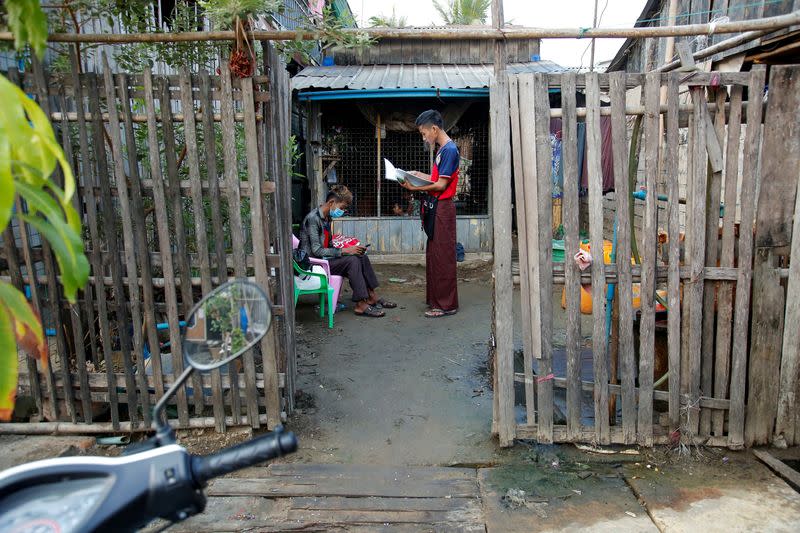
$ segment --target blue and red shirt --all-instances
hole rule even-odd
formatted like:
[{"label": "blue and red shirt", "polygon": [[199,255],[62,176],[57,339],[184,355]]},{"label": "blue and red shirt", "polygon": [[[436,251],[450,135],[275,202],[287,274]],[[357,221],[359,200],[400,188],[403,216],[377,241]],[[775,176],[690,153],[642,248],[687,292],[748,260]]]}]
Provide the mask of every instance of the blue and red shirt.
[{"label": "blue and red shirt", "polygon": [[451,139],[439,149],[435,158],[431,176],[432,182],[437,182],[439,178],[447,178],[449,182],[446,189],[437,195],[433,194],[440,200],[450,199],[455,195],[458,182],[460,159],[460,155],[456,145]]}]

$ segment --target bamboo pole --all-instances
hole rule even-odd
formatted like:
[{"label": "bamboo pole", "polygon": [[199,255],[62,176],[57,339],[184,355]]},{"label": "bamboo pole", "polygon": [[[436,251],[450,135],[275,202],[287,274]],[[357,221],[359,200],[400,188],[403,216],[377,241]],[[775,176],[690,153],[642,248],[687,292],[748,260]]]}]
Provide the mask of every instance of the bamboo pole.
[{"label": "bamboo pole", "polygon": [[[0,424],[0,435],[8,434],[29,435],[72,435],[145,432],[152,431],[151,427],[140,425],[134,427],[131,422],[119,422],[119,429],[114,429],[111,423],[97,423],[87,424],[63,422],[43,422],[39,423],[6,423]],[[188,425],[181,425],[178,420],[170,420],[170,425],[175,429],[210,428],[215,427],[215,420],[212,416],[202,418],[190,418]],[[232,417],[228,415],[226,422],[228,428],[236,426],[248,426],[247,416],[242,416],[236,423]],[[261,413],[259,417],[262,424],[266,424],[267,415]]]},{"label": "bamboo pole", "polygon": [[[724,34],[755,31],[773,31],[800,24],[800,10],[788,14],[751,20],[715,24],[711,23],[655,27],[611,28],[492,28],[488,27],[474,28],[452,28],[444,27],[432,29],[414,28],[387,28],[343,29],[344,34],[366,35],[375,39],[416,39],[433,40],[462,39],[485,40],[569,39],[592,38],[638,38]],[[235,31],[206,31],[202,32],[109,34],[88,34],[54,33],[48,36],[49,42],[103,43],[107,44],[208,41],[234,41],[236,37]],[[249,32],[253,39],[265,41],[317,40],[323,37],[322,32],[305,30],[269,30]],[[12,32],[0,32],[0,41],[14,41]]]},{"label": "bamboo pole", "polygon": [[[754,31],[749,31],[740,35],[724,40],[715,45],[703,49],[691,55],[696,61],[710,57],[718,53],[726,51],[766,35],[774,30],[758,30]],[[675,60],[656,69],[656,72],[666,72],[674,70],[681,66],[680,60]]]}]

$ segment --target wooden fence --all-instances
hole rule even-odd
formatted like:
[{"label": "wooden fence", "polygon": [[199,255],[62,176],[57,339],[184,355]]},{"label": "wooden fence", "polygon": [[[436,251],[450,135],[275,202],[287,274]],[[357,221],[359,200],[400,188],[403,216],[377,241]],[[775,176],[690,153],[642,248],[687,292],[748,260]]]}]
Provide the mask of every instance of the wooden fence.
[{"label": "wooden fence", "polygon": [[[768,103],[764,113],[765,69],[758,66],[748,73],[510,75],[505,93],[493,88],[493,117],[510,116],[521,278],[524,359],[515,366],[500,358],[496,364],[500,386],[495,408],[495,430],[502,435],[548,442],[637,443],[648,446],[660,443],[708,444],[739,448],[779,438],[790,444],[800,441],[796,396],[798,385],[798,343],[795,328],[799,315],[800,268],[789,257],[789,245],[800,254],[800,236],[792,231],[800,159],[800,68],[775,66],[771,72]],[[571,256],[579,249],[580,217],[587,216],[591,250],[604,249],[603,213],[601,115],[611,115],[617,230],[616,262],[604,265],[596,251],[590,271],[581,272]],[[552,187],[550,117],[562,118],[564,181],[563,204],[566,262],[552,263]],[[588,169],[588,213],[580,213],[577,124],[585,120]],[[582,337],[580,313],[582,283],[592,295],[592,339]],[[628,214],[640,186],[645,192],[642,231],[634,233]],[[562,284],[566,294],[565,334],[554,347],[554,321]],[[629,158],[631,138],[636,139],[635,116],[641,116],[641,159]],[[610,342],[606,328],[607,292],[612,284],[615,292]],[[561,91],[561,109],[549,109],[548,89]],[[501,384],[517,382],[522,405],[516,417],[512,408],[515,389]],[[664,290],[666,312],[657,312],[656,289]],[[576,108],[576,91],[585,91],[586,107]],[[637,166],[638,179],[629,182],[629,161]],[[628,90],[641,87],[641,101],[632,101]],[[641,305],[634,309],[634,291],[639,284]],[[495,330],[502,332],[504,317],[495,315]],[[668,234],[668,244],[658,245],[658,231]],[[666,216],[659,219],[658,203],[666,204]],[[640,259],[632,264],[634,237]],[[601,105],[601,92],[606,94],[611,105]],[[506,94],[510,112],[503,115]],[[788,301],[785,337],[783,316]],[[514,356],[498,350],[497,358]],[[679,208],[686,202],[684,222]],[[585,339],[592,349],[581,351]]]},{"label": "wooden fence", "polygon": [[71,74],[50,77],[37,62],[23,80],[15,70],[8,73],[32,93],[49,116],[79,182],[73,204],[82,218],[86,253],[91,265],[90,281],[72,306],[61,297],[52,251],[27,225],[20,223],[3,234],[4,255],[8,265],[7,279],[28,292],[50,335],[48,365],[38,365],[29,359],[19,375],[23,392],[32,395],[43,418],[99,425],[122,431],[149,427],[152,407],[183,368],[180,343],[180,325],[195,301],[229,278],[252,278],[269,292],[277,317],[269,334],[237,364],[204,375],[196,374],[189,387],[178,392],[170,415],[182,427],[210,425],[223,432],[229,424],[273,427],[280,423],[281,412],[291,410],[294,364],[293,312],[290,269],[290,180],[286,170],[290,99],[287,73],[272,45],[265,44],[265,75],[233,80],[225,63],[218,74],[181,72],[174,76],[155,76],[148,70],[140,74],[112,73],[107,64],[102,74],[82,73],[73,49]]}]

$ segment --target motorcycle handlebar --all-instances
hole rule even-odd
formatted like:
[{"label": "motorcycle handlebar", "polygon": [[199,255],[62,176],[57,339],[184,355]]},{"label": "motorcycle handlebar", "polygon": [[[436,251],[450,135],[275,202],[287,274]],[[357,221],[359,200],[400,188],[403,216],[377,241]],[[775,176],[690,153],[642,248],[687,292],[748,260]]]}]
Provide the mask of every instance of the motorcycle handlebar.
[{"label": "motorcycle handlebar", "polygon": [[275,431],[211,455],[203,457],[193,456],[191,460],[192,473],[197,483],[202,487],[210,479],[291,453],[297,450],[297,440],[293,432],[284,432],[282,427],[278,427]]}]

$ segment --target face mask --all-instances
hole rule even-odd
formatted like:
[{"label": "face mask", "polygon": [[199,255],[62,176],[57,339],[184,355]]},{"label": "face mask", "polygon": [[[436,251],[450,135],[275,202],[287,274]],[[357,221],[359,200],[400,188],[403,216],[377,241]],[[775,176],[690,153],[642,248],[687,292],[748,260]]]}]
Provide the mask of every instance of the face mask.
[{"label": "face mask", "polygon": [[344,212],[341,208],[337,208],[332,210],[331,209],[330,214],[331,218],[339,218],[343,216]]}]

